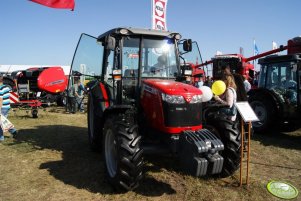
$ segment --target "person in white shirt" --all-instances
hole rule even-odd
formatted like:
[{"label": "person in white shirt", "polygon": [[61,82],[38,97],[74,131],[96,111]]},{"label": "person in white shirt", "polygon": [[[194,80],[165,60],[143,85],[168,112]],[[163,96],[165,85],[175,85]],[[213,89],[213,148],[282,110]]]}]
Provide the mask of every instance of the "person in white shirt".
[{"label": "person in white shirt", "polygon": [[249,81],[248,80],[246,75],[243,75],[244,79],[244,84],[245,90],[246,92],[250,91],[251,87],[251,85]]}]

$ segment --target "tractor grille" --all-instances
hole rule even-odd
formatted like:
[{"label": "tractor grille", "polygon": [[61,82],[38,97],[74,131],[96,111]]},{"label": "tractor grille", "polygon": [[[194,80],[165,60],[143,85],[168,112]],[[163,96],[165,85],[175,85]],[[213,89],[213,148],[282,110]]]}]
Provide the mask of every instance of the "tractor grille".
[{"label": "tractor grille", "polygon": [[192,126],[196,126],[201,125],[201,103],[191,104],[187,103],[183,104],[172,104],[164,102],[163,102],[164,122],[166,127],[179,127]]}]

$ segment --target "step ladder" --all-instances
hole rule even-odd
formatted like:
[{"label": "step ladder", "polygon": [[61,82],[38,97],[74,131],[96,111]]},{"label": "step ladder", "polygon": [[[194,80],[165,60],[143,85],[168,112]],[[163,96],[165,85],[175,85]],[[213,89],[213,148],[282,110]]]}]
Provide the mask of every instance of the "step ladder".
[{"label": "step ladder", "polygon": [[[240,170],[240,186],[244,185],[243,184],[243,166],[245,162],[247,167],[246,178],[246,183],[244,184],[248,185],[249,183],[249,174],[250,166],[249,168],[250,158],[250,151],[251,133],[252,123],[250,122],[244,122],[242,118],[241,121],[241,147]],[[246,160],[243,160],[245,154],[246,152]],[[247,129],[245,129],[245,127],[246,125]]]}]

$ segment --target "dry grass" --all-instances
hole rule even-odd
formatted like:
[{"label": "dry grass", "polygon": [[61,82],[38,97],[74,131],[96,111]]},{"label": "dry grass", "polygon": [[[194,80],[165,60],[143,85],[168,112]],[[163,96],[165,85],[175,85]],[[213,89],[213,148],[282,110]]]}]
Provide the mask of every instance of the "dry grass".
[{"label": "dry grass", "polygon": [[6,201],[13,200],[142,200],[207,200],[279,200],[267,192],[265,187],[269,180],[280,180],[290,182],[301,190],[301,131],[289,134],[279,134],[264,136],[254,135],[251,146],[252,150],[251,157],[251,174],[249,187],[237,188],[239,172],[233,177],[223,179],[217,178],[195,178],[178,173],[177,162],[170,158],[148,158],[146,176],[141,185],[136,191],[123,194],[116,194],[103,178],[103,166],[101,155],[90,151],[87,140],[86,114],[66,114],[62,110],[51,109],[52,111],[40,111],[41,117],[34,119],[30,118],[25,111],[18,111],[10,119],[20,131],[20,136],[17,141],[8,136],[0,146],[0,200]]}]

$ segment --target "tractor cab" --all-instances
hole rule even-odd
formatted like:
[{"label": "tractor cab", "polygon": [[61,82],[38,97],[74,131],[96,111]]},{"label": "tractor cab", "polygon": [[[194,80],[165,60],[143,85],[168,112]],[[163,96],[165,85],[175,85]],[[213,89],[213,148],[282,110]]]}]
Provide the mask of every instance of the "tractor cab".
[{"label": "tractor cab", "polygon": [[110,101],[115,104],[126,104],[135,100],[139,95],[142,84],[142,80],[150,79],[167,80],[174,80],[180,76],[179,61],[177,46],[177,41],[181,38],[180,34],[175,33],[146,30],[118,28],[120,29],[114,29],[101,35],[97,38],[84,34],[81,37],[79,47],[77,50],[75,59],[72,65],[72,71],[79,72],[83,75],[81,79],[85,80],[97,75],[101,81],[105,83],[108,93]]},{"label": "tractor cab", "polygon": [[208,64],[212,64],[212,75],[214,80],[221,79],[224,75],[224,68],[229,67],[232,74],[242,75],[246,77],[249,81],[250,83],[254,83],[255,79],[255,72],[254,65],[252,64],[248,61],[246,61],[246,59],[243,55],[239,54],[224,54],[220,55],[217,55],[214,57],[209,61],[202,64],[201,65],[203,66]]},{"label": "tractor cab", "polygon": [[289,117],[296,116],[298,112],[298,109],[301,105],[300,89],[301,70],[300,66],[301,62],[301,54],[296,54],[292,55],[270,56],[265,58],[259,59],[259,63],[261,66],[260,70],[259,83],[258,87],[264,89],[268,90],[272,93],[283,103],[281,108],[282,108],[285,117]]}]

